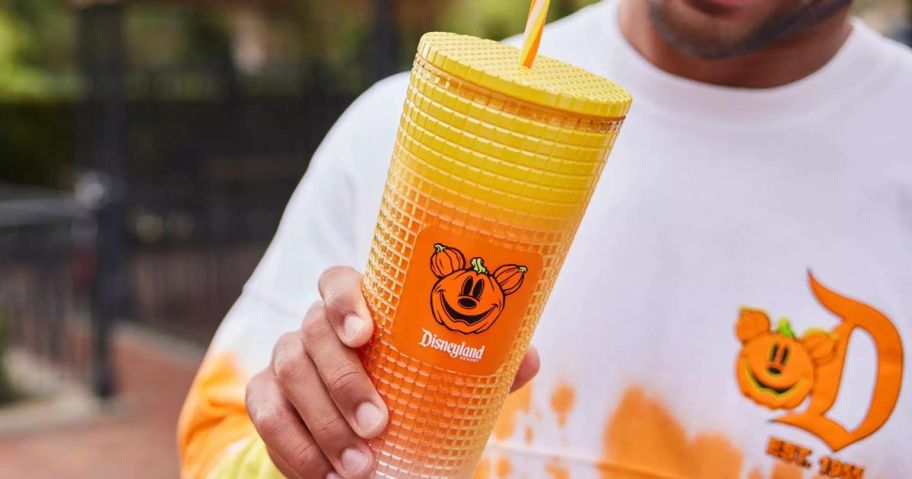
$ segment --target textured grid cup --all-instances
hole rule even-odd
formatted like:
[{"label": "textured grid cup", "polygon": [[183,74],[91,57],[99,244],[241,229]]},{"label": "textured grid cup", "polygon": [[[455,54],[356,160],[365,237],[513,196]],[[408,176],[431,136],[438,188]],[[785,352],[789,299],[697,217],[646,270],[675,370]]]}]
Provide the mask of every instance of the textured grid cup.
[{"label": "textured grid cup", "polygon": [[[421,39],[412,73],[363,286],[377,328],[373,340],[359,354],[392,415],[386,432],[370,444],[379,460],[373,477],[394,479],[470,477],[483,449],[593,191],[632,98],[626,91],[603,78],[546,57],[539,57],[531,70],[518,65],[519,50],[492,41],[445,33],[429,33]],[[520,287],[528,289],[523,301],[505,301],[518,319],[509,324],[501,318],[500,344],[489,344],[488,354],[500,347],[506,352],[493,370],[472,370],[472,364],[453,369],[451,356],[419,359],[405,350],[395,331],[414,329],[438,331],[440,325],[426,319],[431,311],[401,309],[404,291],[416,281],[409,272],[428,267],[428,251],[415,251],[421,235],[432,228],[450,242],[482,245],[540,259],[539,272]],[[483,334],[467,335],[467,340],[484,342]],[[426,318],[420,327],[415,318]]]}]

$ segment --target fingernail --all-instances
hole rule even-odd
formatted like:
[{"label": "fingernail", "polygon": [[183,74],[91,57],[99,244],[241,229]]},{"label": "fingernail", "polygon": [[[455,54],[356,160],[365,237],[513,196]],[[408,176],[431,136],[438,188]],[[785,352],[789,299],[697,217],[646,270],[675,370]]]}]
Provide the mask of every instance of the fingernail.
[{"label": "fingernail", "polygon": [[355,419],[359,428],[363,434],[371,434],[376,432],[382,426],[384,419],[384,415],[378,407],[372,403],[367,402],[360,405],[356,410]]},{"label": "fingernail", "polygon": [[326,477],[326,479],[343,479],[341,476],[334,472],[329,472]]},{"label": "fingernail", "polygon": [[341,458],[342,467],[346,473],[357,473],[365,469],[369,460],[368,456],[363,452],[354,448],[348,448],[343,451]]},{"label": "fingernail", "polygon": [[355,340],[358,336],[364,327],[364,320],[355,314],[351,314],[346,316],[343,323],[344,327],[344,332],[346,336],[349,340]]}]

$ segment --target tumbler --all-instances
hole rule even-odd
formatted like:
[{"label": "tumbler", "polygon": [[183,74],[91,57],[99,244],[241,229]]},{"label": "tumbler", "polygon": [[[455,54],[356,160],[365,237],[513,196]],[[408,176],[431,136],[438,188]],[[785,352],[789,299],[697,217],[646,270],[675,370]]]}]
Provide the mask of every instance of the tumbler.
[{"label": "tumbler", "polygon": [[629,92],[604,78],[559,61],[539,55],[531,69],[520,65],[520,49],[493,41],[449,33],[428,33],[421,39],[415,59],[362,288],[375,322],[375,336],[358,354],[391,413],[387,431],[370,443],[377,459],[373,477],[393,479],[470,477],[485,445],[632,100]]}]

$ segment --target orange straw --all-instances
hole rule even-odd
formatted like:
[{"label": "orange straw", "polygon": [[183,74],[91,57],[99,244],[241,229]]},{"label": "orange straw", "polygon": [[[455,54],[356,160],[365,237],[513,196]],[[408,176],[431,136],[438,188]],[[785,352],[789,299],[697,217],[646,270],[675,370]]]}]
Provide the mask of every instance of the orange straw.
[{"label": "orange straw", "polygon": [[520,59],[522,65],[527,68],[531,68],[533,64],[538,51],[544,26],[546,22],[550,0],[532,0],[526,25]]}]

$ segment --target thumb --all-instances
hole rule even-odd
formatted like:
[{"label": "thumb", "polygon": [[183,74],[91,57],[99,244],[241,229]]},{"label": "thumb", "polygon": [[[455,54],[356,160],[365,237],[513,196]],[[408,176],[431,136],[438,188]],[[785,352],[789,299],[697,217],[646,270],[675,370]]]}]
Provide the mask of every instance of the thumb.
[{"label": "thumb", "polygon": [[511,393],[522,387],[534,378],[540,370],[540,357],[538,351],[534,346],[530,345],[526,353],[521,362],[510,390]]}]

